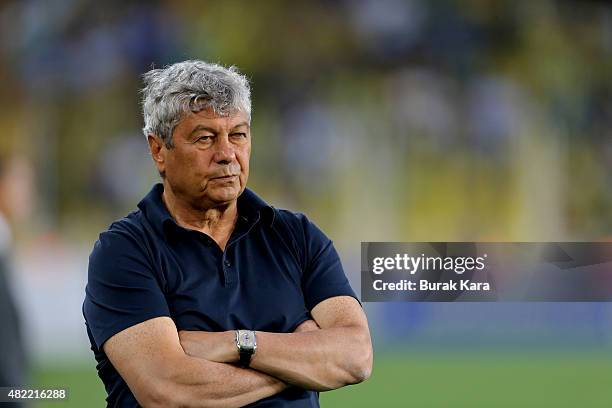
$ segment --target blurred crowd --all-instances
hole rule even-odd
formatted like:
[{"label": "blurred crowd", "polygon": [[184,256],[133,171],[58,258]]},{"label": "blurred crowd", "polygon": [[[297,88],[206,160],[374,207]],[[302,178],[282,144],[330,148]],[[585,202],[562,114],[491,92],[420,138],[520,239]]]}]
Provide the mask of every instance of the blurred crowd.
[{"label": "blurred crowd", "polygon": [[[253,90],[253,150],[250,186],[275,206],[306,212],[335,240],[353,282],[359,282],[359,241],[457,240],[528,241],[602,240],[612,238],[612,7],[603,1],[525,1],[325,0],[296,2],[270,1],[148,1],[28,0],[2,2],[0,9],[0,105],[0,153],[20,156],[31,163],[36,180],[33,216],[12,226],[24,249],[15,253],[24,272],[36,277],[22,279],[22,290],[38,286],[46,273],[38,270],[42,264],[79,288],[84,279],[86,257],[99,231],[134,207],[157,177],[147,152],[139,106],[140,75],[148,69],[185,59],[202,59],[236,66],[251,78]],[[37,320],[31,325],[39,332],[58,328]],[[47,306],[41,299],[24,301],[26,309]],[[77,300],[83,294],[78,291],[67,298]],[[71,285],[61,283],[54,287],[59,291]],[[53,262],[39,260],[52,253]],[[81,318],[77,309],[70,318]]]},{"label": "blurred crowd", "polygon": [[[374,235],[390,239],[472,239],[590,239],[608,236],[611,228],[612,177],[612,11],[605,2],[551,1],[427,1],[380,0],[298,2],[289,6],[279,1],[253,2],[102,2],[67,0],[58,2],[32,1],[7,2],[1,9],[0,71],[4,79],[1,94],[2,150],[17,150],[33,159],[40,177],[38,221],[49,228],[98,230],[110,218],[131,207],[155,178],[140,131],[139,98],[141,72],[189,57],[235,64],[252,79],[254,91],[254,186],[286,204],[313,211],[343,237]],[[374,224],[355,232],[345,221],[378,207],[384,210],[380,234]]]}]

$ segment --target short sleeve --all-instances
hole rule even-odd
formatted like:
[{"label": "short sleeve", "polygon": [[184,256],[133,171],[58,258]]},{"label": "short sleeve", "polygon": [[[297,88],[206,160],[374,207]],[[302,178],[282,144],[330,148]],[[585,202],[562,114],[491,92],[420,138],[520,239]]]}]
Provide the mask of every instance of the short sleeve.
[{"label": "short sleeve", "polygon": [[99,350],[109,338],[127,328],[155,317],[169,316],[169,308],[159,281],[154,272],[150,259],[139,241],[129,233],[124,231],[115,231],[111,230],[101,234],[89,258],[88,279],[83,311],[87,326]]},{"label": "short sleeve", "polygon": [[302,224],[304,228],[306,265],[302,279],[302,285],[306,307],[310,311],[320,302],[331,297],[340,296],[350,296],[359,300],[352,289],[343,269],[339,256],[331,240],[312,222],[303,216]]}]

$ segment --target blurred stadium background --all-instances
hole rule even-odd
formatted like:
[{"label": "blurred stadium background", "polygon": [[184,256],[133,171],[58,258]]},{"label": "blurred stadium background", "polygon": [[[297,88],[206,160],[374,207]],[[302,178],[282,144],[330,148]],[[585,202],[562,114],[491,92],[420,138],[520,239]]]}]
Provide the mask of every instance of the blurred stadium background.
[{"label": "blurred stadium background", "polygon": [[[11,281],[26,332],[31,384],[70,387],[70,401],[47,406],[103,406],[104,392],[87,342],[81,310],[89,252],[99,232],[133,208],[157,179],[141,130],[138,93],[142,71],[192,57],[237,66],[252,79],[254,111],[251,187],[274,205],[308,213],[335,241],[354,287],[359,290],[359,241],[587,241],[612,239],[612,6],[603,1],[523,1],[327,0],[296,2],[270,1],[28,1],[3,1],[0,6],[0,155],[20,159],[23,211],[31,204],[30,215],[13,221]],[[321,395],[323,406],[380,407],[612,407],[612,304],[600,303],[411,304],[366,304],[376,348],[375,372],[369,383]]]}]

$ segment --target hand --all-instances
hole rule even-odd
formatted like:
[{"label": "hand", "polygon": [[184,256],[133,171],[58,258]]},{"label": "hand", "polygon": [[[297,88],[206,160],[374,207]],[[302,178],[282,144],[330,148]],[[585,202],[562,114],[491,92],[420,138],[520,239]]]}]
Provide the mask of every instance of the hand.
[{"label": "hand", "polygon": [[239,355],[235,340],[235,331],[214,332],[196,331],[190,331],[182,330],[178,332],[181,345],[186,354],[191,356],[205,359],[210,361],[224,363],[234,363],[239,361]]},{"label": "hand", "polygon": [[320,330],[320,328],[317,323],[313,320],[312,319],[308,319],[303,322],[299,325],[298,325],[294,331],[294,333],[306,332]]}]

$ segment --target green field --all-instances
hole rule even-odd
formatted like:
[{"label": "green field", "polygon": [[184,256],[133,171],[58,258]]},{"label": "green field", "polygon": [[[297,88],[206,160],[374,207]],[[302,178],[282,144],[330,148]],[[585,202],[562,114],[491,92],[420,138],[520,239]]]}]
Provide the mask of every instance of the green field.
[{"label": "green field", "polygon": [[[487,408],[504,407],[607,408],[612,407],[612,356],[601,353],[554,352],[541,354],[503,353],[489,351],[481,353],[441,353],[429,352],[417,354],[377,354],[372,378],[363,384],[321,394],[321,406],[326,407],[452,407]],[[41,366],[35,372],[35,379],[38,386],[67,386],[71,392],[69,402],[51,402],[35,405],[34,408],[51,407],[104,407],[104,390],[95,373],[94,364],[85,363],[60,366]]]}]

